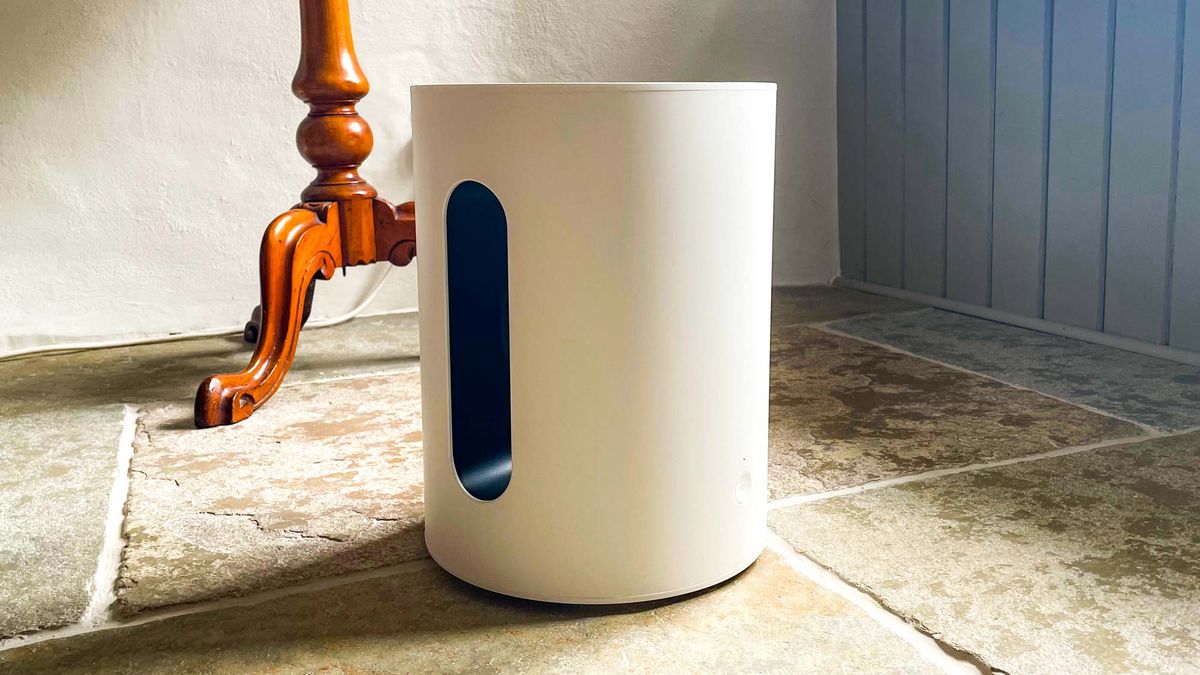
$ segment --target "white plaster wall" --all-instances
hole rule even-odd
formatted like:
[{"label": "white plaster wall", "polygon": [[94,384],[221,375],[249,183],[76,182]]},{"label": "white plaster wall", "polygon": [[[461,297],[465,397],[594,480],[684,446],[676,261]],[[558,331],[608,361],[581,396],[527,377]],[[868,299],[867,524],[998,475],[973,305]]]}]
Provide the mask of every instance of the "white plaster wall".
[{"label": "white plaster wall", "polygon": [[[306,108],[289,93],[298,52],[298,9],[292,0],[2,0],[0,15],[0,165],[0,351],[33,344],[68,342],[87,337],[130,337],[240,325],[257,299],[257,248],[263,227],[277,212],[292,205],[313,174],[293,147],[293,133]],[[412,198],[408,85],[435,82],[595,80],[762,80],[779,82],[778,152],[774,274],[777,283],[826,282],[836,271],[836,212],[834,0],[352,0],[358,54],[373,88],[359,108],[375,130],[376,146],[362,173],[395,203]],[[319,286],[316,316],[334,316],[354,306],[384,267],[371,266]],[[377,311],[415,306],[415,270],[399,269],[369,310]]]}]

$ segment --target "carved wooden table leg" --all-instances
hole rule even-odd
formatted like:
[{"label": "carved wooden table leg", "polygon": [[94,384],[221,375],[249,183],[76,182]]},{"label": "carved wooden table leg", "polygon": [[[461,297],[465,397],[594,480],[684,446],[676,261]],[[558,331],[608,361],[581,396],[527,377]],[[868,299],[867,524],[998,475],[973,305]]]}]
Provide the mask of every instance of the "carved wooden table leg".
[{"label": "carved wooden table leg", "polygon": [[235,423],[249,416],[277,391],[295,356],[313,279],[329,279],[338,268],[383,261],[406,266],[416,254],[414,205],[410,202],[396,207],[377,197],[377,192],[357,171],[370,152],[374,141],[370,128],[354,107],[370,88],[355,56],[349,21],[348,0],[300,0],[302,36],[300,62],[292,84],[293,93],[311,107],[298,129],[296,140],[300,153],[318,170],[315,180],[301,193],[302,203],[276,218],[267,228],[260,253],[261,317],[257,346],[249,364],[241,372],[209,376],[198,388],[195,407],[195,425],[201,428]]},{"label": "carved wooden table leg", "polygon": [[210,376],[200,386],[196,403],[195,417],[197,425],[204,427],[238,422],[247,417],[278,389],[295,353],[303,310],[304,294],[294,291],[307,288],[316,275],[329,279],[341,262],[340,232],[336,209],[325,208],[323,215],[304,209],[290,210],[274,220],[265,233],[260,252],[260,276],[263,312],[260,338],[249,365],[242,372]]},{"label": "carved wooden table leg", "polygon": [[[251,313],[251,316],[243,328],[243,340],[248,343],[253,344],[257,343],[261,332],[262,318],[262,304],[255,306]],[[315,280],[309,285],[305,295],[301,320],[301,328],[305,325],[310,315],[315,292],[316,285]]]}]

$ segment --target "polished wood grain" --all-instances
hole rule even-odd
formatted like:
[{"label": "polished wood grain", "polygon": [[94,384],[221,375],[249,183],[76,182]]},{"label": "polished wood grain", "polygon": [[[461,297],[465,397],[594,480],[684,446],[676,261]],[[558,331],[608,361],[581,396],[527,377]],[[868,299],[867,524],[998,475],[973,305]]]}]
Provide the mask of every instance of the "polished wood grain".
[{"label": "polished wood grain", "polygon": [[416,256],[415,207],[411,201],[397,206],[379,198],[376,189],[359,175],[359,168],[374,146],[370,127],[354,107],[369,91],[369,84],[357,60],[350,26],[348,0],[300,0],[301,58],[291,86],[294,94],[309,105],[309,112],[297,129],[296,142],[300,154],[318,171],[314,180],[301,193],[302,203],[277,217],[268,227],[261,244],[260,265],[261,302],[245,332],[257,338],[257,345],[249,364],[240,372],[212,375],[201,383],[195,400],[195,425],[202,428],[236,423],[249,417],[278,390],[294,359],[314,280],[331,278],[337,268],[385,261],[398,266],[408,265]]},{"label": "polished wood grain", "polygon": [[355,104],[369,92],[369,85],[355,54],[349,18],[348,0],[300,0],[301,32],[301,58],[292,83],[292,93],[310,106],[310,111],[297,130],[296,142],[300,153],[318,171],[317,176],[301,195],[305,202],[340,201],[377,196],[377,191],[359,175],[358,168],[373,149],[373,137],[369,124],[356,112]]},{"label": "polished wood grain", "polygon": [[195,418],[197,426],[204,427],[235,423],[248,417],[278,389],[295,356],[304,302],[303,292],[317,275],[328,280],[342,263],[340,229],[336,209],[326,206],[318,210],[296,209],[285,212],[271,223],[263,238],[260,256],[262,307],[261,333],[250,364],[240,372],[209,376],[201,383],[196,401]]},{"label": "polished wood grain", "polygon": [[406,202],[395,207],[383,199],[375,199],[373,202],[376,244],[375,259],[382,261],[386,260],[397,266],[406,266],[416,257],[416,223],[414,202]]}]

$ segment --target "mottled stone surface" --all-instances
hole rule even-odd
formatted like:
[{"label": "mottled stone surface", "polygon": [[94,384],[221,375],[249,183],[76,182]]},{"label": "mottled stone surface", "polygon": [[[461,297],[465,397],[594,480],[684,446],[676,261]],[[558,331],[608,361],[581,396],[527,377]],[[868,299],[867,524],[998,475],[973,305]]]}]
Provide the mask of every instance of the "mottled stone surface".
[{"label": "mottled stone surface", "polygon": [[983,658],[989,665],[1014,673],[1153,672],[1194,673],[1200,671],[1200,434],[1154,440],[901,485],[772,512],[771,525],[800,550],[880,598],[886,605],[941,635],[948,642]]},{"label": "mottled stone surface", "polygon": [[70,410],[55,410],[0,417],[0,637],[78,620],[88,604],[90,586],[102,546],[105,520],[115,471],[124,410],[121,404]]},{"label": "mottled stone surface", "polygon": [[846,602],[797,575],[770,552],[741,577],[710,592],[675,601],[610,607],[552,605],[515,600],[476,590],[429,566],[392,576],[268,602],[33,645],[0,653],[0,671],[25,673],[158,672],[204,672],[208,673],[529,672],[596,673],[627,672],[915,673],[937,672],[907,645]]},{"label": "mottled stone surface", "polygon": [[852,319],[832,325],[837,330],[1040,391],[1159,429],[1182,430],[1200,426],[1200,368],[940,310],[928,309],[919,312]]},{"label": "mottled stone surface", "polygon": [[776,328],[805,323],[824,322],[864,314],[882,313],[917,310],[923,306],[892,298],[822,285],[813,286],[777,287],[772,288],[772,326]]},{"label": "mottled stone surface", "polygon": [[[200,380],[215,372],[237,370],[245,365],[253,348],[238,337],[205,339],[21,359],[0,364],[0,506],[0,635],[74,622],[84,610],[102,541],[108,499],[111,491],[125,402],[137,404],[158,399],[191,398]],[[410,368],[417,362],[417,320],[415,315],[389,315],[359,319],[337,327],[305,330],[288,384],[345,375]],[[290,396],[291,387],[282,391],[266,410]]]},{"label": "mottled stone surface", "polygon": [[423,517],[419,370],[412,368],[397,374],[287,387],[251,418],[234,426],[197,430],[191,427],[191,401],[156,405],[140,417],[133,461],[125,531],[128,540],[118,584],[118,609],[124,613],[288,585],[310,579],[401,562],[425,556],[422,525]]},{"label": "mottled stone surface", "polygon": [[771,498],[829,490],[902,475],[1021,456],[1141,433],[1135,426],[1023,390],[858,341],[810,328],[798,326],[773,333],[772,347],[770,454],[769,477]]},{"label": "mottled stone surface", "polygon": [[[0,363],[0,415],[121,403],[141,404],[149,401],[192,398],[201,379],[215,373],[237,371],[246,365],[254,348],[237,336],[222,338],[211,338],[30,358]],[[297,356],[286,382],[291,384],[345,375],[392,371],[418,362],[417,318],[415,314],[396,314],[357,319],[338,326],[302,331]]]}]

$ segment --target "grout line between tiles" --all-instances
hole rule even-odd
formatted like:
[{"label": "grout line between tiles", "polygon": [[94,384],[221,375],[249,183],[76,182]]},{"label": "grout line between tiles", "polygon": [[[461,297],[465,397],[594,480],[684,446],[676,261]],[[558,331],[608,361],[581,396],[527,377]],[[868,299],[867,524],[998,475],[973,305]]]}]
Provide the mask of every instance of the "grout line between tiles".
[{"label": "grout line between tiles", "polygon": [[807,324],[813,328],[829,334],[851,339],[896,353],[902,354],[957,371],[987,379],[1015,389],[1031,392],[1050,399],[1106,417],[1134,425],[1148,435],[1166,433],[1165,431],[1122,416],[1098,409],[1092,406],[1038,390],[1031,387],[1004,380],[1000,378],[928,357],[890,345],[840,331],[829,325],[835,321]]},{"label": "grout line between tiles", "polygon": [[101,550],[97,558],[97,566],[89,586],[89,601],[78,623],[87,626],[97,626],[110,619],[110,608],[115,599],[115,586],[118,576],[121,557],[126,541],[123,534],[125,515],[125,505],[130,489],[130,470],[133,454],[133,445],[136,429],[138,410],[135,406],[126,404],[124,408],[121,433],[119,439],[113,480],[108,502]]},{"label": "grout line between tiles", "polygon": [[393,576],[436,566],[430,557],[388,566],[319,579],[296,585],[262,591],[244,596],[223,598],[179,606],[146,611],[128,619],[119,619],[106,612],[103,620],[95,624],[80,622],[66,626],[8,638],[0,640],[0,652],[51,640],[110,630],[137,626],[195,614],[208,613],[230,608],[247,607],[282,598],[321,591],[363,581]]},{"label": "grout line between tiles", "polygon": [[915,649],[919,656],[945,673],[978,675],[987,672],[980,665],[958,657],[951,653],[950,648],[917,628],[889,610],[870,595],[853,586],[833,573],[797,551],[776,533],[767,531],[767,548],[779,555],[796,572],[853,605],[894,635]]},{"label": "grout line between tiles", "polygon": [[1200,431],[1200,427],[1171,432],[1162,432],[1154,430],[1147,434],[1110,439],[1090,444],[1069,447],[1018,457],[935,470],[869,482],[859,485],[830,491],[784,497],[768,502],[768,510],[772,510],[861,493],[867,491],[963,473],[1048,459],[1104,448],[1184,435]]}]

